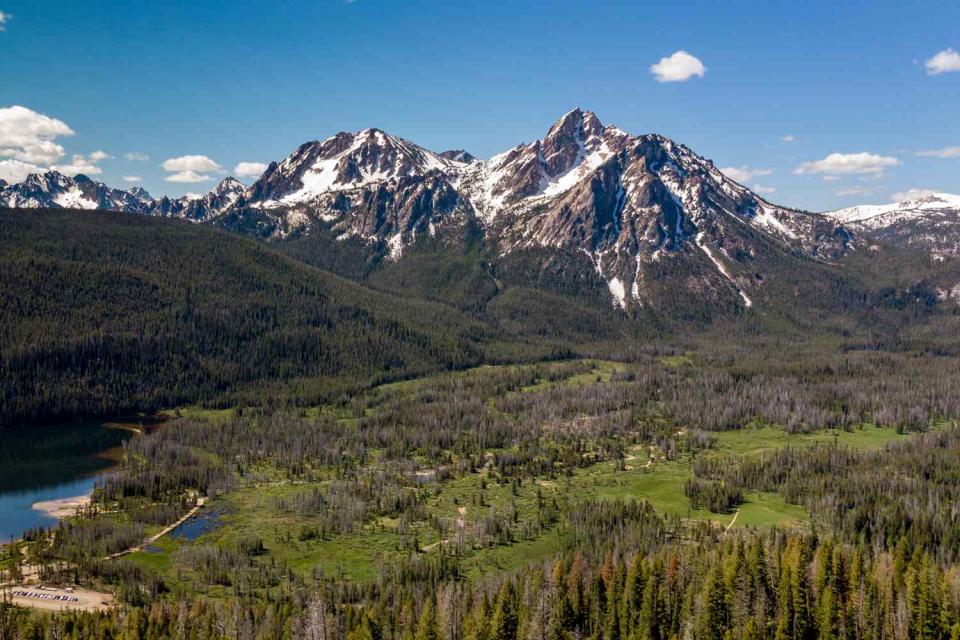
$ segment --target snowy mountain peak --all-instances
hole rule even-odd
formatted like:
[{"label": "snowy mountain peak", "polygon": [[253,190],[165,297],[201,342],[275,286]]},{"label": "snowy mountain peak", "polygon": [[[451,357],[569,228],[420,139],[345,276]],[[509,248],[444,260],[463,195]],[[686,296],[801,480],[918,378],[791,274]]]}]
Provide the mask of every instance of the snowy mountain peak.
[{"label": "snowy mountain peak", "polygon": [[246,191],[247,187],[231,176],[227,176],[207,196],[212,200],[218,200],[217,208],[220,210],[225,210],[235,203]]},{"label": "snowy mountain peak", "polygon": [[145,209],[145,203],[141,198],[125,191],[113,189],[82,174],[72,178],[51,170],[40,174],[30,174],[21,182],[0,187],[0,206],[19,208],[113,209],[142,213]]},{"label": "snowy mountain peak", "polygon": [[315,201],[335,192],[350,191],[377,184],[425,175],[432,171],[448,171],[459,164],[404,140],[372,128],[353,133],[342,132],[322,142],[315,141],[304,144],[280,164],[270,167],[251,189],[250,205],[266,209],[301,205]]},{"label": "snowy mountain peak", "polygon": [[603,126],[594,113],[576,108],[566,114],[551,127],[542,143],[543,162],[548,176],[558,176],[567,172],[586,155],[595,152],[602,143]]},{"label": "snowy mountain peak", "polygon": [[147,190],[140,186],[135,186],[127,189],[127,193],[146,202],[153,202],[154,199]]},{"label": "snowy mountain peak", "polygon": [[235,204],[247,188],[233,178],[226,178],[209,194],[188,194],[180,198],[172,199],[165,197],[155,200],[141,186],[133,187],[127,190],[114,189],[81,174],[71,178],[53,170],[40,174],[32,174],[19,183],[0,186],[0,207],[31,208],[98,209],[186,219],[195,222],[207,221],[219,215]]},{"label": "snowy mountain peak", "polygon": [[552,124],[542,139],[519,145],[486,161],[462,162],[458,152],[435,153],[376,129],[338,134],[324,141],[307,143],[269,170],[248,190],[245,206],[262,220],[275,220],[271,234],[283,236],[324,224],[342,238],[356,236],[383,243],[390,256],[397,259],[415,239],[475,219],[499,254],[546,247],[587,256],[596,274],[608,282],[615,304],[622,306],[644,299],[643,267],[674,255],[700,261],[727,287],[734,289],[743,304],[753,303],[747,290],[758,286],[755,258],[773,244],[781,251],[827,258],[843,253],[852,236],[832,220],[776,206],[723,175],[712,162],[660,134],[631,135],[613,126],[605,126],[593,112],[573,108]]},{"label": "snowy mountain peak", "polygon": [[97,190],[105,186],[59,175],[30,176],[24,183],[0,189],[0,206],[62,206],[121,209],[202,222],[218,219],[227,226],[278,238],[323,228],[339,239],[359,237],[394,259],[399,259],[410,245],[425,237],[458,242],[465,231],[483,233],[488,247],[501,256],[530,249],[583,263],[608,285],[613,303],[621,307],[649,302],[646,280],[669,260],[699,274],[694,289],[726,289],[730,298],[750,307],[754,290],[763,284],[764,256],[794,254],[828,259],[845,252],[852,235],[834,219],[775,206],[724,175],[712,163],[681,144],[656,134],[632,135],[602,123],[594,113],[576,107],[549,126],[543,138],[481,161],[460,150],[436,153],[375,128],[337,134],[325,140],[305,142],[280,163],[273,163],[249,189],[230,177],[205,196],[151,201],[135,193]]}]

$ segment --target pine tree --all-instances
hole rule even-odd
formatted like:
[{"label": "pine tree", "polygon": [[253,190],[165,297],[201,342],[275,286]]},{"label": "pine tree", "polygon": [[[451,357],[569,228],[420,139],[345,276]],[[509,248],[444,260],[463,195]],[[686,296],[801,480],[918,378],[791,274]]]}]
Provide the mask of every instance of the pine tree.
[{"label": "pine tree", "polygon": [[499,592],[492,620],[492,627],[491,640],[516,640],[519,622],[516,589],[511,581],[506,581]]},{"label": "pine tree", "polygon": [[710,570],[705,580],[701,595],[702,601],[702,608],[698,628],[697,638],[707,640],[723,640],[727,626],[727,598],[723,573],[720,564],[715,564]]},{"label": "pine tree", "polygon": [[415,637],[415,640],[438,640],[438,627],[437,622],[436,609],[433,597],[427,599],[421,611]]}]

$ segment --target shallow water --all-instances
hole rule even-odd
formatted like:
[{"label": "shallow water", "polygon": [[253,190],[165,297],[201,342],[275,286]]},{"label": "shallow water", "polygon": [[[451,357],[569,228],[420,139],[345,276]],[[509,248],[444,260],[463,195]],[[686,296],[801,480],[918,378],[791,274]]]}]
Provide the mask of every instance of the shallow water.
[{"label": "shallow water", "polygon": [[56,518],[32,508],[33,503],[90,494],[99,479],[117,465],[122,451],[122,443],[133,435],[131,428],[137,426],[123,423],[81,423],[50,427],[37,427],[0,431],[0,541],[6,542],[37,526],[50,527],[56,523]]},{"label": "shallow water", "polygon": [[216,529],[222,524],[221,520],[221,516],[225,514],[225,509],[213,507],[199,510],[197,514],[192,518],[181,524],[170,532],[169,536],[173,538],[177,538],[188,541],[192,541],[203,535]]}]

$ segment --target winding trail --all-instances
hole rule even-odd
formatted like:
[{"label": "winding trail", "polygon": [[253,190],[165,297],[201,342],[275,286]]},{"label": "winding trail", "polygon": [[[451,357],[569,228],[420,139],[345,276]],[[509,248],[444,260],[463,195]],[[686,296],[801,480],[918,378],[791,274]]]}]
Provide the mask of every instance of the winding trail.
[{"label": "winding trail", "polygon": [[725,527],[724,532],[724,536],[728,535],[727,534],[733,526],[737,519],[740,513],[740,509],[739,506],[733,518],[729,524]]}]

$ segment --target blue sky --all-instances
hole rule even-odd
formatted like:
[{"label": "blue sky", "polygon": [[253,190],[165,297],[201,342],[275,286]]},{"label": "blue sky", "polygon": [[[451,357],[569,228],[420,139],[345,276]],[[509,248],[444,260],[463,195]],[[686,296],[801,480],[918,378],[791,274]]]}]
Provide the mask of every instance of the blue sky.
[{"label": "blue sky", "polygon": [[[918,188],[960,193],[960,135],[960,69],[960,13],[960,2],[512,2],[355,0],[191,2],[40,0],[0,0],[0,108],[18,105],[63,123],[74,135],[47,135],[46,142],[59,146],[64,156],[52,163],[56,150],[38,158],[16,146],[26,144],[0,122],[0,162],[33,157],[37,166],[97,167],[96,178],[120,187],[125,177],[138,177],[154,195],[206,191],[214,182],[169,182],[174,175],[221,177],[217,169],[183,160],[161,167],[163,161],[184,156],[206,156],[229,173],[237,163],[279,161],[304,141],[373,125],[436,150],[460,146],[483,158],[543,135],[552,122],[575,105],[595,111],[602,121],[633,133],[662,132],[723,166],[762,171],[744,179],[749,186],[760,185],[774,202],[815,210],[889,200],[892,194]],[[683,49],[707,68],[686,81],[658,82],[649,67]],[[930,74],[925,63],[941,51],[939,73]],[[150,157],[145,161],[125,158],[134,152]]]}]

